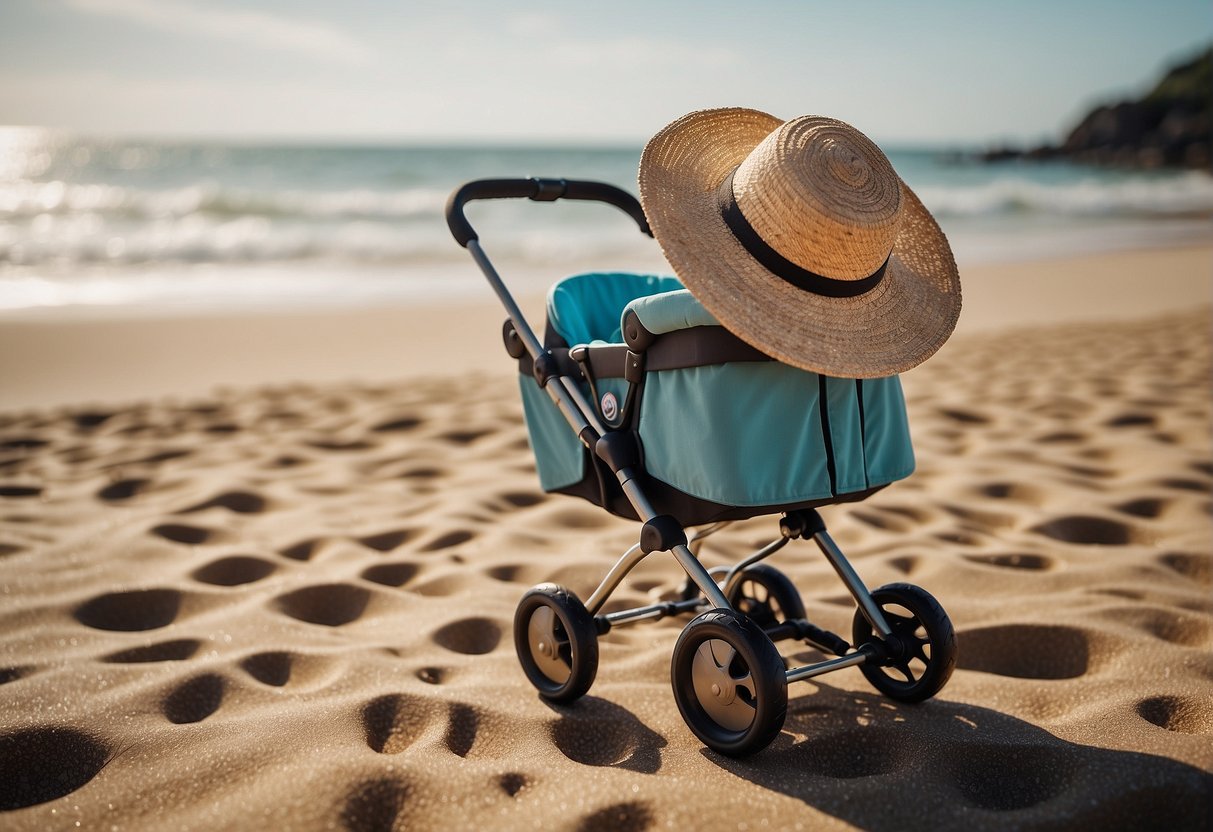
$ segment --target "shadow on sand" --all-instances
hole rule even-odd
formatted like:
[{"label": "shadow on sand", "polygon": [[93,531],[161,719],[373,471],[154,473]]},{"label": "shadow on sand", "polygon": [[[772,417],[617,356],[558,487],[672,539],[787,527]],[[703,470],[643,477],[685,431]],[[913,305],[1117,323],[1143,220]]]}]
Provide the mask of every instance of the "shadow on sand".
[{"label": "shadow on sand", "polygon": [[704,750],[705,758],[745,780],[785,794],[863,829],[920,829],[1128,829],[1209,830],[1213,775],[1184,763],[1144,753],[1104,749],[1067,742],[1030,723],[984,708],[939,699],[919,706],[904,706],[874,694],[845,691],[822,685],[815,696],[791,700],[783,733],[764,752],[739,761]]}]

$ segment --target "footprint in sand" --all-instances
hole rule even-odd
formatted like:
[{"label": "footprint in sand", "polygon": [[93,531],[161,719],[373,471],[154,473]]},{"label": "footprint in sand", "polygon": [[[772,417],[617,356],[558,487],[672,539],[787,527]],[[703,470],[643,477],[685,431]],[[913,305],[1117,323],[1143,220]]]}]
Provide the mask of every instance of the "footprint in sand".
[{"label": "footprint in sand", "polygon": [[405,562],[376,564],[367,568],[361,573],[361,577],[366,580],[389,587],[402,587],[414,577],[420,569],[417,565]]},{"label": "footprint in sand", "polygon": [[223,677],[216,674],[205,674],[193,678],[170,691],[161,702],[162,711],[168,720],[176,724],[186,724],[200,722],[215,713],[220,706],[228,683]]},{"label": "footprint in sand", "polygon": [[134,498],[146,488],[150,481],[146,479],[132,478],[117,481],[100,489],[95,496],[106,502],[120,502]]},{"label": "footprint in sand", "polygon": [[0,734],[0,811],[10,811],[40,804],[68,795],[92,780],[114,756],[113,748],[101,740],[77,729],[66,727],[40,727]]},{"label": "footprint in sand", "polygon": [[361,440],[355,440],[344,442],[333,440],[318,440],[305,443],[316,449],[338,452],[353,452],[367,450],[377,446],[372,443]]},{"label": "footprint in sand", "polygon": [[27,676],[32,670],[32,668],[17,666],[11,666],[7,667],[0,667],[0,685],[11,683]]},{"label": "footprint in sand", "polygon": [[1115,428],[1134,427],[1142,426],[1147,427],[1152,427],[1156,425],[1157,419],[1154,415],[1135,411],[1130,411],[1118,415],[1104,422],[1107,427]]},{"label": "footprint in sand", "polygon": [[520,576],[527,567],[522,564],[505,564],[497,566],[490,567],[485,570],[485,574],[497,581],[508,583],[525,583],[525,581],[520,581]]},{"label": "footprint in sand", "polygon": [[442,469],[431,467],[422,467],[403,472],[399,477],[406,479],[429,480],[444,476],[447,472]]},{"label": "footprint in sand", "polygon": [[1058,625],[1008,624],[965,631],[958,634],[958,668],[985,672],[1015,678],[1050,680],[1076,678],[1088,672],[1093,653],[1090,633],[1081,629]]},{"label": "footprint in sand", "polygon": [[98,411],[83,411],[72,415],[72,419],[76,426],[82,430],[90,430],[100,426],[113,417],[114,413]]},{"label": "footprint in sand", "polygon": [[141,631],[161,628],[173,622],[177,616],[181,605],[182,593],[172,589],[148,589],[106,594],[93,598],[76,608],[74,615],[79,622],[91,628],[112,631]]},{"label": "footprint in sand", "polygon": [[1018,483],[996,482],[990,482],[979,487],[978,492],[983,495],[994,499],[1025,503],[1033,505],[1043,505],[1046,501],[1046,494],[1040,489]]},{"label": "footprint in sand", "polygon": [[371,701],[362,709],[361,720],[367,745],[375,752],[383,754],[398,754],[411,745],[428,727],[435,717],[434,706],[428,700],[399,694],[392,694],[379,697]]},{"label": "footprint in sand", "polygon": [[283,687],[290,681],[293,662],[293,658],[290,653],[277,651],[251,655],[240,661],[239,666],[251,676],[261,683],[275,687]]},{"label": "footprint in sand", "polygon": [[42,493],[42,489],[36,486],[14,485],[0,485],[0,498],[18,499],[39,497]]},{"label": "footprint in sand", "polygon": [[1156,696],[1137,702],[1136,712],[1143,719],[1165,730],[1187,734],[1213,734],[1213,706],[1208,701],[1180,696]]},{"label": "footprint in sand", "polygon": [[422,547],[422,551],[437,551],[458,546],[471,540],[476,536],[473,532],[462,530],[456,530],[440,536]]},{"label": "footprint in sand", "polygon": [[150,645],[137,647],[112,653],[102,658],[102,661],[109,663],[148,663],[172,661],[182,661],[190,658],[195,654],[201,645],[200,641],[192,639],[179,639]]},{"label": "footprint in sand", "polygon": [[181,524],[163,524],[150,529],[151,533],[173,542],[191,545],[201,545],[215,537],[216,533],[209,529]]},{"label": "footprint in sand", "polygon": [[1145,497],[1128,501],[1114,506],[1115,510],[1132,516],[1150,519],[1158,518],[1168,507],[1172,501],[1160,498]]},{"label": "footprint in sand", "polygon": [[487,654],[498,646],[503,632],[501,626],[492,620],[478,617],[458,620],[444,626],[432,634],[432,640],[439,645],[454,652],[471,655]]},{"label": "footprint in sand", "polygon": [[887,565],[893,569],[904,575],[909,576],[915,573],[922,563],[922,559],[914,555],[904,555],[891,558],[887,561]]},{"label": "footprint in sand", "polygon": [[1201,585],[1208,586],[1213,583],[1213,555],[1177,552],[1161,554],[1158,559],[1163,565],[1177,573]]},{"label": "footprint in sand", "polygon": [[358,542],[364,546],[382,552],[389,552],[402,545],[414,536],[415,530],[407,528],[379,533],[359,538]]},{"label": "footprint in sand", "polygon": [[236,513],[260,513],[266,510],[267,502],[263,496],[251,492],[239,491],[230,491],[218,495],[210,499],[184,510],[178,513],[185,514],[203,511],[215,507],[220,507]]},{"label": "footprint in sand", "polygon": [[403,432],[412,430],[421,424],[422,420],[417,418],[409,417],[404,417],[375,425],[372,430],[376,432]]},{"label": "footprint in sand", "polygon": [[940,408],[938,411],[941,415],[952,421],[962,425],[985,425],[990,423],[990,419],[984,415],[970,410],[955,408]]},{"label": "footprint in sand", "polygon": [[309,561],[326,541],[324,538],[313,538],[311,539],[303,540],[288,546],[278,552],[283,556],[290,559],[300,561]]},{"label": "footprint in sand", "polygon": [[444,743],[451,752],[462,758],[467,757],[476,740],[481,721],[480,713],[477,709],[464,703],[455,702],[450,704],[447,729],[444,736]]},{"label": "footprint in sand", "polygon": [[1134,542],[1135,535],[1132,527],[1119,521],[1102,517],[1085,515],[1072,515],[1060,517],[1032,527],[1029,531],[1060,541],[1081,544],[1104,545],[1126,545]]},{"label": "footprint in sand", "polygon": [[535,492],[508,492],[500,495],[500,499],[511,507],[518,509],[527,508],[545,502],[547,499],[546,495]]},{"label": "footprint in sand", "polygon": [[274,603],[281,612],[300,621],[323,626],[336,627],[351,623],[362,616],[372,596],[368,589],[348,584],[328,584],[305,587],[277,598]]},{"label": "footprint in sand", "polygon": [[232,587],[251,583],[264,579],[276,571],[277,567],[274,563],[260,558],[249,556],[231,556],[218,559],[200,567],[191,574],[194,579],[203,583],[219,586]]},{"label": "footprint in sand", "polygon": [[411,790],[407,782],[403,779],[386,777],[363,781],[353,787],[347,795],[340,813],[341,826],[352,832],[362,832],[366,830],[388,830],[408,827],[405,815]]},{"label": "footprint in sand", "polygon": [[0,440],[0,450],[33,450],[45,447],[50,443],[45,440],[39,439],[35,437],[18,437],[8,439]]},{"label": "footprint in sand", "polygon": [[614,804],[599,810],[581,819],[576,828],[577,832],[642,832],[654,826],[654,813],[647,803],[639,801],[629,801]]},{"label": "footprint in sand", "polygon": [[238,667],[259,683],[276,688],[288,687],[295,692],[318,690],[327,687],[344,675],[348,667],[347,661],[339,656],[276,650],[248,655],[239,661]]},{"label": "footprint in sand", "polygon": [[1166,608],[1138,605],[1102,611],[1101,616],[1115,622],[1135,627],[1161,640],[1187,647],[1207,647],[1213,644],[1213,625],[1205,616],[1188,612],[1182,612]]},{"label": "footprint in sand", "polygon": [[440,434],[439,438],[456,445],[468,445],[483,437],[494,433],[494,430],[468,430],[466,431],[456,431]]},{"label": "footprint in sand", "polygon": [[163,451],[131,462],[132,465],[143,464],[155,465],[164,462],[186,457],[191,455],[193,451],[172,449]]},{"label": "footprint in sand", "polygon": [[420,680],[425,683],[434,685],[441,684],[445,681],[449,674],[449,669],[440,667],[425,667],[418,670],[415,675]]},{"label": "footprint in sand", "polygon": [[509,797],[515,797],[525,788],[532,783],[527,776],[518,772],[508,772],[497,778],[497,784]]}]

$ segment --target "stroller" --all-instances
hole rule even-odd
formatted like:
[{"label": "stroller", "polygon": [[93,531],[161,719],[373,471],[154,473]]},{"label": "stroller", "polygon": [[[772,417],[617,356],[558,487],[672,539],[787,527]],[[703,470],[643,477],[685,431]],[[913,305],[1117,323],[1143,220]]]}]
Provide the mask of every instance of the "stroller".
[{"label": "stroller", "polygon": [[[582,200],[605,202],[627,213],[645,234],[653,236],[639,201],[621,189],[599,182],[533,178],[474,180],[453,192],[445,211],[452,236],[471,254],[509,314],[502,331],[506,350],[518,363],[520,396],[543,490],[579,496],[618,516],[641,521],[639,541],[623,554],[584,603],[568,589],[549,583],[530,588],[516,608],[513,637],[522,669],[544,699],[569,704],[588,691],[597,672],[599,637],[624,624],[693,612],[672,651],[671,678],[675,701],[688,727],[707,747],[736,757],[764,749],[780,731],[787,713],[787,684],[855,665],[880,693],[909,704],[930,698],[947,683],[957,658],[954,628],[938,601],[918,586],[896,582],[870,592],[829,535],[816,507],[863,499],[912,472],[915,465],[898,377],[859,380],[827,377],[779,363],[730,333],[674,278],[614,273],[583,274],[558,281],[547,296],[547,330],[541,343],[485,254],[463,211],[468,202],[481,199]],[[788,577],[763,561],[797,538],[813,539],[857,603],[850,640],[810,623],[801,597]],[[629,572],[652,552],[669,552],[688,575],[679,599],[602,614],[603,605]],[[732,567],[706,569],[697,558],[703,540],[733,520],[779,514],[779,537]],[[832,658],[788,669],[774,643],[798,640]]]}]

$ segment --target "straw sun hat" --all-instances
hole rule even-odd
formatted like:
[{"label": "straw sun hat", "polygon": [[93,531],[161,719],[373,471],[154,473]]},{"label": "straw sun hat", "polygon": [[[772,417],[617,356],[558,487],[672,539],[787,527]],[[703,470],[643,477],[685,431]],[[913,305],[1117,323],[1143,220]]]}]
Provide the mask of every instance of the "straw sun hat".
[{"label": "straw sun hat", "polygon": [[945,342],[955,327],[961,304],[959,277],[951,250],[939,226],[872,141],[851,126],[831,118],[805,115],[787,122],[756,110],[732,108],[693,112],[664,127],[645,147],[639,169],[640,198],[652,229],[672,267],[692,294],[730,331],[779,361],[834,377],[872,378],[903,372],[926,360]]}]

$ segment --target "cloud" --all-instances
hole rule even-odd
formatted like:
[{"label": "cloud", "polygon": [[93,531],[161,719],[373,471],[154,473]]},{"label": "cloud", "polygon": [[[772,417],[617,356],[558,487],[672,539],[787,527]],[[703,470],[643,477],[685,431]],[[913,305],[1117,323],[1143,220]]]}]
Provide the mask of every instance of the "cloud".
[{"label": "cloud", "polygon": [[333,26],[316,21],[299,20],[259,11],[219,8],[185,0],[67,0],[68,6],[82,12],[118,18],[147,27],[180,34],[200,34],[277,50],[293,52],[352,66],[365,66],[372,57],[372,51],[365,44]]}]

